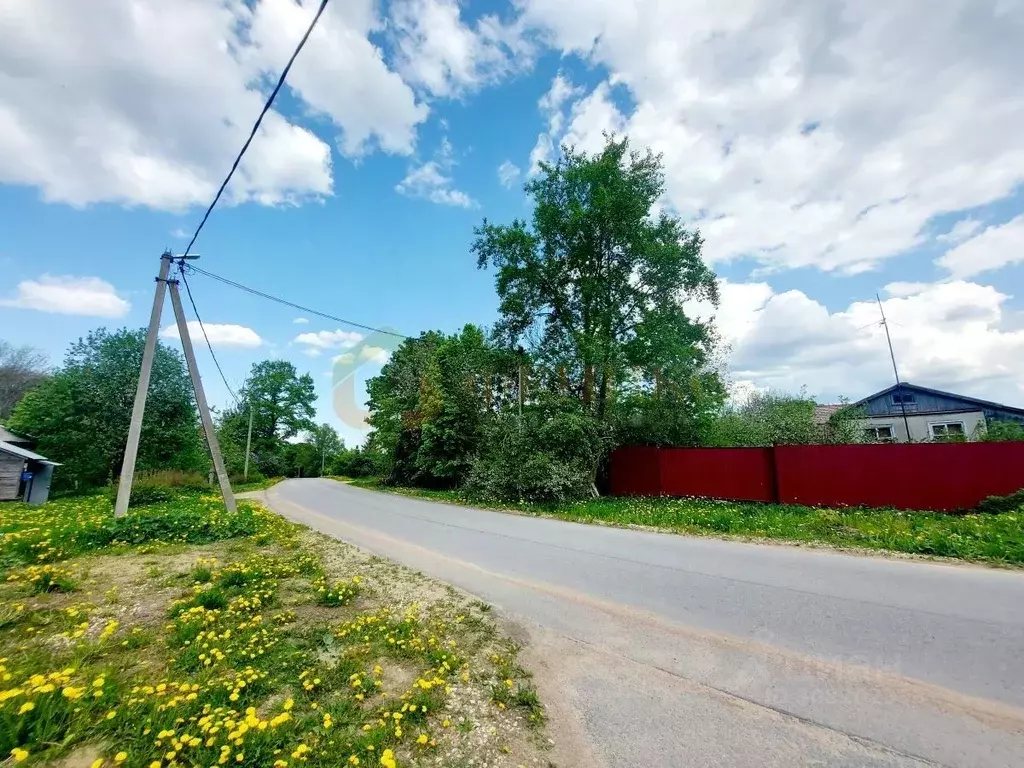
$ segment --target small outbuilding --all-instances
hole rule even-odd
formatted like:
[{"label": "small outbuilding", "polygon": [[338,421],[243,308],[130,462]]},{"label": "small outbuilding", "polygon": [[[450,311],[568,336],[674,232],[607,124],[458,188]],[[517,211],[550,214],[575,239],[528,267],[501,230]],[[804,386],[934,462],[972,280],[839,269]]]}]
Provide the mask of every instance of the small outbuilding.
[{"label": "small outbuilding", "polygon": [[47,501],[54,468],[60,465],[21,446],[0,440],[0,501],[21,500],[33,504],[42,504]]}]

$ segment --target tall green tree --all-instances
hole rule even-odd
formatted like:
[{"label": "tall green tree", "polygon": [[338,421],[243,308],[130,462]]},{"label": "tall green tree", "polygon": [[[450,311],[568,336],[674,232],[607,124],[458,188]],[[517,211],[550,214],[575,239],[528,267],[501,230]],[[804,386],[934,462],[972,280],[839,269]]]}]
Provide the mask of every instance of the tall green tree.
[{"label": "tall green tree", "polygon": [[[64,465],[54,474],[56,487],[86,487],[104,484],[115,478],[120,472],[146,335],[145,329],[110,332],[101,327],[71,346],[61,367],[37,387],[27,393],[17,405],[9,422],[9,429],[35,438],[38,452]],[[159,342],[154,357],[150,386],[142,428],[137,465],[139,469],[169,468],[189,470],[204,469],[208,464],[199,430],[199,422],[190,380],[181,354]]]},{"label": "tall green tree", "polygon": [[313,379],[308,373],[300,375],[292,363],[282,360],[266,360],[254,364],[239,393],[239,403],[225,412],[221,420],[221,434],[244,451],[251,407],[253,413],[252,456],[261,472],[267,476],[285,475],[284,452],[288,440],[314,428],[315,402],[316,397]]},{"label": "tall green tree", "polygon": [[639,383],[653,391],[656,378],[670,375],[679,380],[705,371],[715,340],[711,326],[688,317],[682,306],[683,299],[703,299],[717,305],[718,289],[715,276],[702,260],[702,240],[698,232],[687,231],[676,216],[654,210],[665,189],[661,155],[630,151],[628,140],[607,136],[604,148],[592,156],[566,146],[555,164],[542,164],[541,175],[524,187],[535,203],[531,226],[519,219],[506,226],[483,222],[472,248],[480,268],[494,267],[500,306],[496,335],[509,349],[524,343],[551,380],[562,378],[588,411],[603,422],[616,387]]}]

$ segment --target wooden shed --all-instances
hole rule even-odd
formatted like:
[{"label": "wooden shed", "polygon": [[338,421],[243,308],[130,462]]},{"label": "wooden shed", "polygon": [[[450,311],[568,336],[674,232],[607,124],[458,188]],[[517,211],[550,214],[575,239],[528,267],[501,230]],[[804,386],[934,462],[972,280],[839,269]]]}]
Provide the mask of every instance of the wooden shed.
[{"label": "wooden shed", "polygon": [[32,504],[41,504],[47,501],[54,468],[59,465],[23,447],[0,440],[0,501],[22,500]]}]

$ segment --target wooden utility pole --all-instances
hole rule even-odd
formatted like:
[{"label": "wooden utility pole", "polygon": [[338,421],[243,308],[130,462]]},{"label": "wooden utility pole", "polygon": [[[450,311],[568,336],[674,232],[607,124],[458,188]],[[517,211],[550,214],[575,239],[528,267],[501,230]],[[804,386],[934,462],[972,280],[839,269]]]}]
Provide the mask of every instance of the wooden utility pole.
[{"label": "wooden utility pole", "polygon": [[146,401],[164,301],[165,289],[173,256],[168,250],[161,255],[160,266],[143,355],[119,482],[118,492],[115,507],[115,516],[120,517],[126,514],[128,509]]},{"label": "wooden utility pole", "polygon": [[227,511],[232,513],[236,512],[236,505],[228,476],[224,466],[215,430],[205,396],[188,329],[187,323],[182,306],[177,280],[168,282],[173,307],[176,318],[180,338],[192,381],[196,400],[211,456]]}]

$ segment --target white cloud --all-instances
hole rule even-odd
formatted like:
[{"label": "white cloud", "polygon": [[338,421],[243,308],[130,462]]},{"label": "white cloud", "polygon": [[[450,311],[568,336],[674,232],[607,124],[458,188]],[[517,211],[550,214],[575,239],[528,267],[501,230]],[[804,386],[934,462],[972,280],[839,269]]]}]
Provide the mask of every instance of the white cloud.
[{"label": "white cloud", "polygon": [[174,229],[171,233],[172,237],[179,239],[185,239],[189,237],[189,233],[181,227]]},{"label": "white cloud", "polygon": [[381,365],[387,362],[392,352],[381,347],[368,345],[363,347],[356,352],[346,352],[332,357],[332,363],[342,363],[348,365],[355,363],[357,359],[361,362],[372,362]]},{"label": "white cloud", "polygon": [[[208,203],[263,104],[267,80],[278,75],[316,8],[311,0],[218,0],[95,0],[89,3],[61,3],[59,9],[29,0],[6,0],[0,22],[0,136],[0,182],[39,187],[45,199],[80,206],[102,201],[172,210]],[[316,114],[328,117],[340,134],[340,148],[354,156],[378,147],[387,152],[411,153],[417,127],[429,113],[397,74],[389,70],[367,36],[383,28],[371,0],[331,3],[290,73],[289,86]],[[224,202],[293,203],[332,194],[330,146],[310,131],[271,110],[228,189]]]},{"label": "white cloud", "polygon": [[316,351],[335,349],[345,349],[353,346],[364,338],[363,334],[355,331],[348,331],[341,329],[332,331],[328,330],[302,333],[295,337],[294,342]]},{"label": "white cloud", "polygon": [[[329,117],[341,132],[340,149],[349,156],[361,156],[375,146],[389,153],[408,154],[413,150],[416,128],[428,116],[429,108],[417,102],[414,93],[398,74],[389,70],[381,52],[367,37],[371,34],[381,32],[385,26],[377,14],[377,3],[373,0],[346,0],[340,3],[330,3],[289,75],[288,84],[315,111]],[[318,3],[313,0],[259,0],[253,15],[250,34],[253,44],[244,49],[244,61],[258,70],[279,73],[306,27]]]},{"label": "white cloud", "polygon": [[130,309],[130,303],[118,295],[112,285],[97,277],[83,277],[42,275],[38,280],[28,280],[19,282],[14,298],[0,299],[0,306],[28,309],[60,314],[116,318],[125,316]]},{"label": "white cloud", "polygon": [[438,204],[467,208],[476,208],[479,204],[466,193],[455,188],[450,173],[455,164],[451,145],[447,138],[443,138],[435,159],[411,167],[405,177],[394,187],[397,192],[408,197],[425,199]]},{"label": "white cloud", "polygon": [[365,346],[360,351],[360,359],[384,365],[390,357],[392,352],[381,347],[375,346]]},{"label": "white cloud", "polygon": [[391,4],[389,24],[396,50],[397,69],[408,82],[416,84],[435,96],[454,96],[497,81],[511,73],[531,66],[534,50],[519,24],[506,25],[495,15],[486,15],[471,26],[462,20],[459,4],[456,0],[397,0]]},{"label": "white cloud", "polygon": [[[959,0],[929,5],[838,0],[829,3],[753,0],[714,4],[699,0],[596,0],[582,5],[568,0],[523,0],[526,21],[540,28],[564,52],[574,52],[608,71],[608,81],[591,93],[585,109],[578,99],[562,131],[539,140],[534,160],[560,139],[600,141],[600,130],[609,126],[628,132],[636,145],[665,153],[667,203],[700,227],[707,241],[706,254],[718,263],[749,255],[770,269],[814,266],[825,270],[862,271],[926,241],[925,226],[935,215],[976,207],[1008,196],[1024,178],[1024,151],[1018,137],[1024,118],[1024,94],[1019,87],[1019,73],[1024,66],[1024,3]],[[612,96],[612,88],[624,88],[632,105],[623,113]]]},{"label": "white cloud", "polygon": [[975,219],[967,218],[959,221],[946,233],[940,235],[936,238],[938,241],[958,243],[968,239],[974,235],[983,226],[983,222]]},{"label": "white cloud", "polygon": [[980,234],[950,250],[937,260],[938,265],[948,270],[954,278],[966,278],[1011,264],[1024,262],[1024,214],[1001,226],[990,226]]},{"label": "white cloud", "polygon": [[[204,343],[203,334],[204,329],[211,345],[215,347],[253,349],[262,346],[264,341],[254,330],[246,326],[234,324],[204,323],[201,327],[198,321],[187,321],[188,332],[194,346],[200,343]],[[180,339],[177,324],[173,323],[163,328],[160,333],[161,338],[172,339]]]},{"label": "white cloud", "polygon": [[310,323],[309,319],[304,317],[298,317],[292,320],[293,324],[300,325],[305,325]]},{"label": "white cloud", "polygon": [[[730,371],[733,379],[753,386],[795,392],[805,385],[810,393],[829,400],[841,395],[857,400],[892,383],[892,370],[878,307],[872,296],[835,312],[798,290],[777,293],[765,282],[737,283],[721,281],[721,308],[716,312],[705,304],[689,303],[688,310],[705,319],[714,315],[723,338],[731,347]],[[910,382],[1019,405],[1024,404],[1024,323],[1006,304],[1008,297],[994,288],[970,282],[958,281],[932,284],[891,284],[883,301],[902,378]]]},{"label": "white cloud", "polygon": [[500,183],[507,188],[511,188],[521,176],[521,169],[509,160],[505,160],[498,168],[497,172]]},{"label": "white cloud", "polygon": [[557,143],[565,129],[565,106],[567,102],[583,94],[585,89],[573,85],[566,74],[559,72],[552,81],[551,86],[538,102],[538,108],[547,121],[546,130],[538,135],[535,145],[531,152],[529,175],[534,176],[540,172],[540,163],[553,161]]}]

